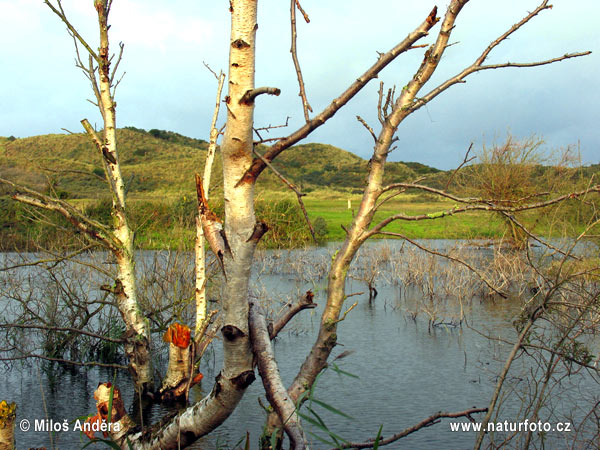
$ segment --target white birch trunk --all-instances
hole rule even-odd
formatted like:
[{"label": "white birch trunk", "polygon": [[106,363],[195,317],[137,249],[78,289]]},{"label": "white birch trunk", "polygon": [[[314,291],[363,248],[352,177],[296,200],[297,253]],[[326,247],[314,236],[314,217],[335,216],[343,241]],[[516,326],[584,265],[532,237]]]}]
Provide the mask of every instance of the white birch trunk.
[{"label": "white birch trunk", "polygon": [[[201,331],[206,328],[204,323],[207,319],[207,310],[206,287],[207,281],[206,277],[205,242],[200,215],[198,214],[196,221],[195,263],[195,290],[196,310],[195,341],[197,342],[202,338]],[[215,107],[210,130],[209,144],[208,146],[203,175],[203,187],[206,198],[208,201],[212,169],[216,148],[217,139],[219,133],[216,124],[220,108],[221,96],[225,75],[220,73]]]},{"label": "white birch trunk", "polygon": [[221,147],[223,159],[225,218],[224,230],[232,253],[224,253],[226,281],[222,296],[224,361],[222,369],[209,395],[182,412],[174,419],[147,435],[135,434],[128,437],[135,449],[157,449],[182,448],[218,427],[235,409],[246,389],[255,379],[249,335],[248,320],[248,288],[252,261],[256,244],[266,229],[265,225],[256,223],[254,212],[253,183],[236,184],[243,176],[252,163],[253,127],[253,102],[248,103],[240,102],[245,93],[254,89],[255,49],[255,35],[257,27],[257,0],[231,0],[231,22],[229,91],[226,101],[228,110],[227,127]]},{"label": "white birch trunk", "polygon": [[118,276],[121,286],[117,284],[115,291],[119,310],[123,317],[126,327],[127,340],[125,348],[136,389],[142,391],[153,388],[150,352],[150,336],[148,324],[138,305],[137,296],[133,239],[133,234],[127,222],[124,184],[118,161],[116,131],[116,119],[115,106],[111,91],[109,46],[106,2],[95,0],[95,6],[98,12],[100,33],[99,70],[100,107],[104,121],[102,152],[113,192],[113,202],[114,234],[121,245],[115,252],[118,268]]}]

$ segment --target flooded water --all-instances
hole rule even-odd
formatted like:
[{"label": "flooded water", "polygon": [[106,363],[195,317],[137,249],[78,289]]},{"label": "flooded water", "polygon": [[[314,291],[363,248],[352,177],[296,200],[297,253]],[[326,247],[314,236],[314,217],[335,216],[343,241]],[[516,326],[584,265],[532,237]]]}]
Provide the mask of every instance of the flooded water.
[{"label": "flooded water", "polygon": [[[386,247],[393,250],[374,279],[378,295],[372,302],[368,301],[369,263],[352,272],[346,294],[362,293],[348,298],[347,307],[358,301],[338,328],[338,345],[332,357],[348,351],[348,356],[334,361],[338,368],[355,376],[337,373],[332,366],[319,379],[313,396],[340,410],[352,418],[335,414],[315,404],[314,409],[330,429],[346,440],[358,442],[374,438],[381,426],[384,437],[403,430],[439,411],[461,411],[474,407],[486,407],[494,388],[500,368],[510,348],[508,344],[488,339],[483,334],[514,341],[517,332],[512,324],[521,306],[520,299],[482,299],[473,295],[457,300],[440,293],[433,299],[424,298],[424,289],[408,286],[401,276],[401,267],[393,267],[395,251],[402,251],[397,243],[378,242],[369,247],[362,257],[371,258],[383,254]],[[134,403],[127,374],[99,368],[69,372],[59,369],[49,374],[33,365],[20,369],[18,363],[13,363],[13,370],[1,373],[0,398],[18,403],[16,439],[18,448],[38,447],[81,448],[88,440],[75,431],[61,432],[51,436],[47,433],[33,430],[34,420],[49,419],[62,423],[94,412],[93,393],[99,381],[116,381],[129,404]],[[283,381],[287,385],[291,382],[314,341],[324,300],[325,281],[321,276],[331,258],[331,249],[317,249],[309,259],[294,252],[278,251],[261,253],[255,268],[253,293],[273,312],[280,304],[309,289],[314,292],[319,308],[301,312],[276,340],[274,346]],[[240,405],[228,420],[210,436],[198,441],[194,448],[212,449],[233,447],[250,432],[251,448],[255,448],[265,420],[265,414],[258,404],[259,398],[266,402],[262,385],[258,378],[247,391]],[[385,448],[434,449],[472,449],[475,432],[453,432],[450,427],[451,419],[443,419],[440,423],[421,430]],[[200,366],[206,381],[192,392],[192,398],[201,398],[203,389],[209,390],[222,362],[220,346],[217,341]],[[332,439],[317,428],[305,422],[314,449],[331,448],[316,436],[328,441]],[[521,405],[517,398],[504,402],[499,420],[514,420]],[[511,372],[515,386],[525,379],[517,376],[529,366],[519,359]],[[589,390],[589,402],[597,391],[597,385],[578,381],[580,386],[575,396]],[[164,411],[159,405],[143,416],[145,423],[157,420]],[[33,429],[23,433],[18,426],[21,419],[29,419]],[[433,316],[436,326],[430,327],[429,319]],[[460,324],[461,310],[467,320]],[[443,271],[443,265],[433,269]],[[460,279],[454,289],[460,289]],[[565,399],[570,395],[565,387]]]}]

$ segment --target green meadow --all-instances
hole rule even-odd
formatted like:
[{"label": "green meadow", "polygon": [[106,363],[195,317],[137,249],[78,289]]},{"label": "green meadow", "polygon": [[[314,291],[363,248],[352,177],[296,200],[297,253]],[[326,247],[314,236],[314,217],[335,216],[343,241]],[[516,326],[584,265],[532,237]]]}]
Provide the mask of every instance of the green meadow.
[{"label": "green meadow", "polygon": [[[137,246],[146,249],[177,248],[192,249],[195,233],[196,198],[194,172],[202,173],[207,145],[205,141],[162,130],[147,131],[132,127],[118,129],[119,154],[128,193],[131,224],[136,233]],[[69,202],[100,222],[110,223],[110,199],[105,184],[101,158],[84,134],[57,134],[24,138],[0,137],[0,176]],[[342,239],[359,205],[368,167],[367,161],[351,153],[329,145],[310,143],[291,148],[274,162],[275,167],[305,193],[303,200],[320,244]],[[37,245],[66,247],[82,238],[58,215],[40,211],[17,203],[10,198],[11,190],[4,185],[0,194],[0,245],[3,250],[35,249]],[[269,169],[259,177],[256,189],[256,209],[258,218],[267,222],[271,228],[262,245],[269,247],[296,247],[314,244],[294,193]],[[503,238],[507,236],[507,226],[498,214],[471,212],[448,217],[418,221],[395,221],[385,230],[412,238],[455,239]],[[542,212],[521,213],[518,218],[537,233],[547,236],[575,235],[584,228],[580,206],[568,202]],[[398,212],[410,216],[436,213],[452,209],[455,203],[423,192],[414,191],[399,194],[383,204],[376,213],[374,224]],[[421,184],[443,189],[452,174],[416,162],[391,162],[386,165],[385,183],[403,182],[419,179]],[[212,176],[211,207],[222,216],[222,171],[220,161],[216,158]],[[562,173],[571,188],[584,186],[587,179],[600,171],[597,165]],[[534,173],[540,189],[546,189],[549,168],[539,167]],[[464,196],[472,195],[465,183],[454,193]]]}]

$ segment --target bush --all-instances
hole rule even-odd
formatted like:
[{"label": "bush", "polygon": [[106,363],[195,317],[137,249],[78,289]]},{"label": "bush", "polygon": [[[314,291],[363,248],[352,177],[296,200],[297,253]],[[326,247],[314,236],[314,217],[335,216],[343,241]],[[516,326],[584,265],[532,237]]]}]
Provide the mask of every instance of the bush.
[{"label": "bush", "polygon": [[262,245],[272,248],[278,247],[296,247],[308,244],[312,241],[311,234],[302,212],[298,204],[290,199],[276,201],[264,201],[256,203],[256,215],[259,220],[263,220],[269,225],[269,232],[263,237]]},{"label": "bush", "polygon": [[325,240],[327,236],[328,230],[327,223],[324,218],[319,216],[314,220],[312,224],[314,229],[316,238],[318,243],[322,244]]}]

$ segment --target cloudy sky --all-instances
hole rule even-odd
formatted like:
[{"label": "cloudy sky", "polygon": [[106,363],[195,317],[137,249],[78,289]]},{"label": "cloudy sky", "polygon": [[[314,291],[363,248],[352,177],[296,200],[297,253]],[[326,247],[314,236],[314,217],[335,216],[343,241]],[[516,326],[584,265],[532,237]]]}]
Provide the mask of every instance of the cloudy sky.
[{"label": "cloudy sky", "polygon": [[[458,165],[471,141],[478,147],[503,141],[508,133],[520,138],[536,135],[543,138],[549,151],[568,146],[579,147],[583,163],[600,163],[599,103],[600,35],[597,23],[600,12],[600,3],[595,0],[556,0],[553,10],[546,11],[492,53],[490,63],[523,62],[550,58],[569,52],[591,50],[593,55],[532,69],[508,69],[472,74],[465,84],[455,86],[409,118],[400,126],[398,146],[391,160],[417,161],[446,169]],[[117,91],[117,125],[165,129],[206,140],[217,84],[202,62],[217,70],[227,68],[229,33],[228,0],[114,0],[111,16],[112,49],[120,40],[126,44],[122,68],[127,73]],[[92,96],[86,79],[74,66],[73,43],[59,19],[39,0],[0,0],[2,80],[0,87],[0,135],[21,137],[62,132],[61,128],[80,132],[80,120],[85,117],[98,124],[100,115],[86,99]],[[377,53],[389,50],[426,17],[435,3],[418,0],[302,0],[302,4],[311,18],[310,24],[299,21],[299,53],[311,105],[318,112],[376,60]],[[256,84],[282,88],[281,97],[262,97],[257,101],[256,126],[281,124],[290,115],[290,132],[304,121],[290,54],[289,0],[260,0]],[[471,0],[459,17],[451,41],[458,43],[447,50],[438,70],[423,93],[473,62],[487,44],[539,4],[536,0]],[[359,114],[377,130],[376,110],[378,82],[372,82],[340,112],[306,141],[333,144],[368,158],[373,140],[355,118]],[[67,13],[93,47],[97,46],[93,0],[62,0]],[[379,76],[388,86],[404,87],[422,60],[424,48],[403,55]],[[448,0],[438,4],[441,16]],[[434,34],[421,42],[433,43]]]}]

